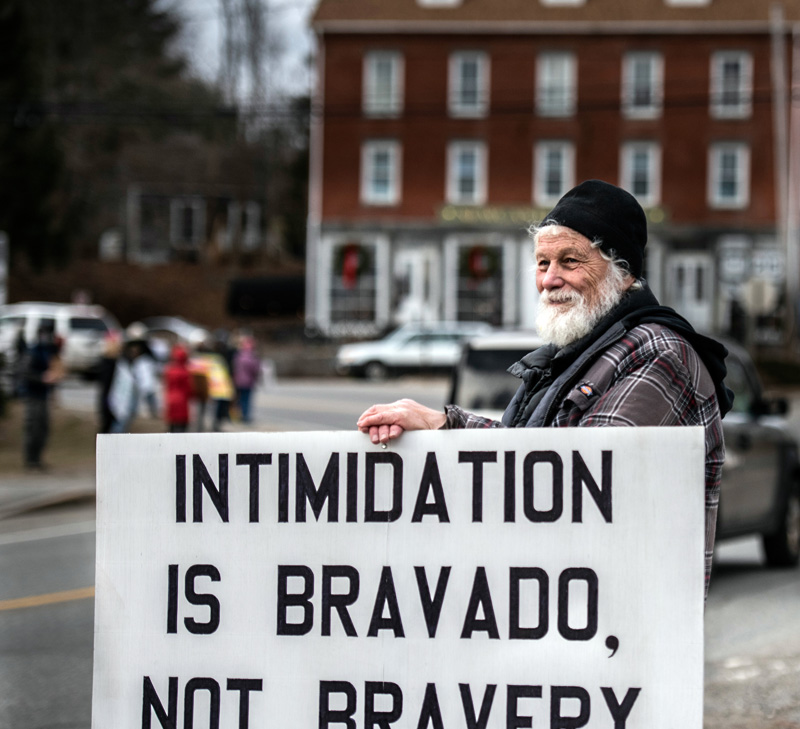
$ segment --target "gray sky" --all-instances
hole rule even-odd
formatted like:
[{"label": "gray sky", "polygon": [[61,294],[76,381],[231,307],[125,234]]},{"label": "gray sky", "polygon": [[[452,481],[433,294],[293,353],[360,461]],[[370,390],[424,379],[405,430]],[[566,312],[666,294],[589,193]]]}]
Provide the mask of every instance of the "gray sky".
[{"label": "gray sky", "polygon": [[[308,25],[308,19],[316,4],[316,0],[264,0],[267,8],[267,23],[271,27],[270,36],[278,38],[282,47],[278,68],[267,69],[269,89],[281,93],[301,93],[309,90],[311,79],[305,60],[313,49],[313,36]],[[165,6],[176,8],[185,19],[184,47],[195,71],[202,77],[213,81],[218,78],[220,66],[221,31],[219,0],[164,0]]]}]

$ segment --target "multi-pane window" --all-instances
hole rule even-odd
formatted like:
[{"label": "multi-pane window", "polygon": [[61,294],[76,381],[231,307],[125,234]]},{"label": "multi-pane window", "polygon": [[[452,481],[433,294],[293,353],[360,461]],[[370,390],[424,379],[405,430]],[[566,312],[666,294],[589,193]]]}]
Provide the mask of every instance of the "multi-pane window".
[{"label": "multi-pane window", "polygon": [[242,250],[254,250],[259,247],[260,237],[260,218],[261,206],[255,201],[242,202],[234,201],[229,204],[226,235],[222,239],[222,248],[226,250],[237,244]]},{"label": "multi-pane window", "polygon": [[539,55],[537,59],[536,74],[536,112],[542,116],[560,117],[571,116],[575,113],[576,99],[576,60],[574,54],[567,52],[547,52]]},{"label": "multi-pane window", "polygon": [[175,198],[170,201],[170,241],[174,247],[183,248],[198,248],[204,235],[205,219],[205,205],[203,199],[199,197],[188,197],[184,198]]},{"label": "multi-pane window", "polygon": [[465,117],[481,117],[487,115],[489,104],[489,59],[486,53],[474,51],[463,51],[451,54],[449,65],[449,111],[452,116]]},{"label": "multi-pane window", "polygon": [[503,275],[504,251],[502,246],[485,241],[475,241],[470,243],[459,244],[457,248],[458,264],[458,273],[456,291],[456,318],[460,321],[483,321],[500,327],[503,322],[504,280]]},{"label": "multi-pane window", "polygon": [[365,143],[362,148],[361,169],[361,201],[366,204],[375,205],[394,205],[400,202],[400,144],[390,140],[376,140]]},{"label": "multi-pane window", "polygon": [[244,206],[241,226],[242,234],[242,246],[247,250],[252,250],[258,248],[260,237],[260,219],[261,207],[259,203],[252,201],[248,201]]},{"label": "multi-pane window", "polygon": [[366,54],[364,58],[363,81],[363,107],[364,113],[370,116],[396,116],[401,113],[403,105],[403,58],[400,53],[387,51],[374,51]]},{"label": "multi-pane window", "polygon": [[750,53],[738,51],[720,51],[712,55],[711,62],[711,114],[717,118],[747,118],[751,115],[752,107],[752,57]]},{"label": "multi-pane window", "polygon": [[377,313],[377,249],[375,243],[355,239],[342,242],[333,246],[329,281],[330,303],[330,320],[334,330],[346,332],[350,329],[357,329],[360,324],[370,324],[376,321]]},{"label": "multi-pane window", "polygon": [[449,203],[470,205],[483,204],[486,200],[487,181],[486,176],[486,148],[482,142],[464,142],[452,142],[448,147],[447,174],[447,185],[446,196]]},{"label": "multi-pane window", "polygon": [[554,203],[566,192],[574,186],[574,147],[572,143],[561,141],[543,141],[536,145],[534,153],[535,158],[534,167],[534,200],[536,204],[545,205],[550,205]]},{"label": "multi-pane window", "polygon": [[649,142],[630,142],[623,145],[621,155],[621,186],[627,190],[637,198],[643,206],[652,206],[660,203],[660,182],[661,152],[660,147],[657,143]]},{"label": "multi-pane window", "polygon": [[663,60],[661,54],[654,52],[635,52],[626,54],[623,59],[622,92],[622,101],[623,111],[626,116],[634,118],[655,118],[661,115],[663,96]]},{"label": "multi-pane window", "polygon": [[745,208],[749,203],[750,189],[750,151],[747,144],[734,142],[723,142],[711,145],[709,156],[708,200],[711,207],[738,209]]}]

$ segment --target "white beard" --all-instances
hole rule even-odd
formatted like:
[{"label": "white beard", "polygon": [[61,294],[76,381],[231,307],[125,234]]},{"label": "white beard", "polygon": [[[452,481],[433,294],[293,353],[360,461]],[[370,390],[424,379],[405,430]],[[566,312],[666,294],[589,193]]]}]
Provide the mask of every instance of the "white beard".
[{"label": "white beard", "polygon": [[[575,291],[545,290],[541,293],[536,321],[536,327],[539,334],[545,342],[553,344],[561,348],[587,335],[601,319],[617,305],[625,292],[621,282],[610,272],[599,288],[599,300],[592,309],[584,295]],[[567,306],[557,306],[554,302],[573,302]]]}]

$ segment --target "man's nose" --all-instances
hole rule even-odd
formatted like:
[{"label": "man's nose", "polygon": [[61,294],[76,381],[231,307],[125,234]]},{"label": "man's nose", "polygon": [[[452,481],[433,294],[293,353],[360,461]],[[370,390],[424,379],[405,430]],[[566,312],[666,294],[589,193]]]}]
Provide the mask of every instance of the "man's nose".
[{"label": "man's nose", "polygon": [[548,290],[558,288],[560,288],[564,283],[557,265],[551,263],[545,271],[541,281],[541,284],[543,288]]}]

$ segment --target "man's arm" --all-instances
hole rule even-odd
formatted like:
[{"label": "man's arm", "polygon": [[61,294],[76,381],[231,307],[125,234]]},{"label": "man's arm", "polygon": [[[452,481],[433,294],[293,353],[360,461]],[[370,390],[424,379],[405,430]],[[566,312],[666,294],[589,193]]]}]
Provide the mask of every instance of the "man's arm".
[{"label": "man's arm", "polygon": [[505,427],[501,421],[496,420],[478,415],[474,413],[464,410],[460,407],[455,405],[446,405],[445,410],[446,418],[445,429],[465,429],[488,428],[500,428]]},{"label": "man's arm", "polygon": [[[707,419],[701,412],[709,399],[713,400],[713,385],[709,380],[707,394],[697,390],[703,373],[689,371],[700,367],[696,355],[686,362],[676,352],[668,350],[635,362],[628,361],[617,370],[614,379],[600,397],[588,407],[583,406],[579,397],[572,400],[568,397],[563,410],[557,418],[557,425],[590,427],[615,426],[658,426],[704,424]],[[589,382],[593,380],[591,371],[586,375]]]}]

